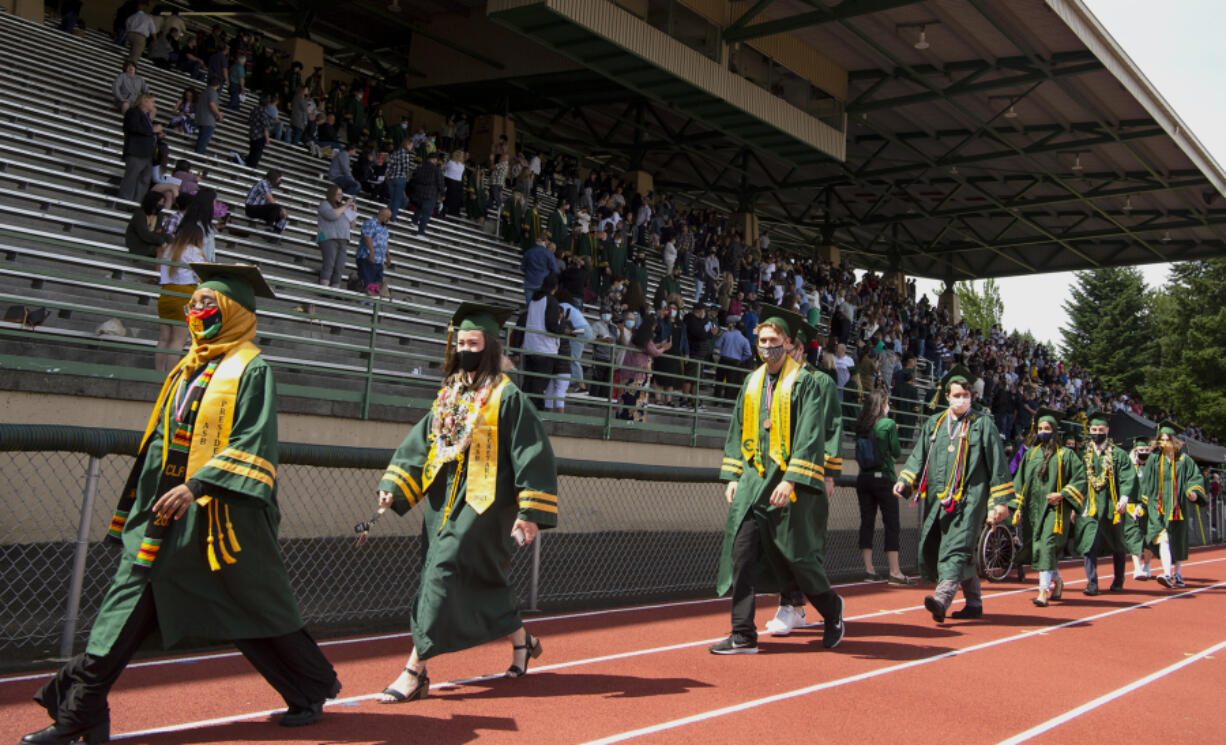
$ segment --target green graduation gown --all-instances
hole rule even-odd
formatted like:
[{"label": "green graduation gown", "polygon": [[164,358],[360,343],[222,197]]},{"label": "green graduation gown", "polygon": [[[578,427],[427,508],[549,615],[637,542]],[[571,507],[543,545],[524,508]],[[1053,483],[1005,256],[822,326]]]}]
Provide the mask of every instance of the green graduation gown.
[{"label": "green graduation gown", "polygon": [[523,220],[523,202],[513,197],[509,202],[505,203],[500,213],[502,236],[503,240],[511,245],[521,242],[521,232]]},{"label": "green graduation gown", "polygon": [[921,414],[921,395],[917,388],[910,382],[903,380],[893,390],[894,400],[891,401],[891,408],[895,413],[895,418],[902,439],[905,443],[915,437],[915,429]]},{"label": "green graduation gown", "polygon": [[86,650],[90,655],[107,655],[148,584],[152,589],[163,646],[169,648],[179,644],[281,636],[304,627],[277,544],[279,518],[275,484],[278,450],[275,383],[269,366],[258,356],[244,368],[238,385],[232,429],[227,446],[191,477],[205,484],[206,494],[214,497],[231,532],[241,550],[226,542],[235,563],[220,562],[220,569],[212,572],[205,554],[211,526],[218,542],[227,540],[221,529],[210,524],[208,508],[192,505],[179,521],[171,521],[151,572],[133,572],[133,564],[157,499],[165,436],[161,417],[148,443],[137,486],[137,497],[122,531],[123,550],[117,571],[92,628]]},{"label": "green graduation gown", "polygon": [[[752,516],[761,532],[756,589],[760,592],[796,589],[813,598],[831,589],[825,570],[826,530],[829,507],[824,481],[825,475],[842,468],[838,453],[843,426],[833,382],[826,386],[814,375],[801,369],[793,385],[790,403],[791,447],[783,469],[768,456],[771,432],[758,421],[758,437],[765,457],[761,476],[752,458],[746,459],[741,450],[741,437],[747,387],[753,383],[754,375],[748,376],[741,389],[727,435],[720,480],[738,482],[736,493],[728,512],[717,578],[717,591],[721,596],[731,589],[733,577],[732,547],[737,532],[748,514]],[[795,483],[794,501],[779,509],[770,505],[768,498],[782,479]],[[768,375],[761,375],[760,400],[765,402]]]},{"label": "green graduation gown", "polygon": [[666,274],[662,278],[656,287],[653,297],[652,304],[653,308],[659,308],[663,302],[667,300],[668,296],[672,294],[682,295],[682,288],[680,282],[671,276]]},{"label": "green graduation gown", "polygon": [[1126,521],[1133,521],[1127,513],[1117,516],[1116,505],[1121,496],[1127,497],[1130,502],[1135,500],[1138,488],[1136,472],[1126,452],[1112,443],[1102,455],[1092,444],[1088,446],[1091,460],[1092,473],[1105,477],[1106,481],[1097,490],[1090,482],[1091,471],[1087,470],[1087,499],[1074,524],[1073,535],[1074,550],[1083,556],[1089,552],[1097,536],[1101,536],[1098,549],[1099,555],[1129,552],[1125,535]]},{"label": "green graduation gown", "polygon": [[962,496],[947,510],[937,495],[951,479],[957,453],[950,453],[944,411],[930,416],[920,429],[916,443],[899,476],[899,480],[914,489],[922,485],[926,475],[929,494],[921,493],[920,503],[919,563],[921,574],[926,581],[949,580],[962,581],[971,579],[977,573],[974,555],[980,533],[985,521],[990,498],[1012,495],[1012,481],[998,431],[991,417],[971,410],[966,431],[966,461]]},{"label": "green graduation gown", "polygon": [[[1087,487],[1085,465],[1077,453],[1059,445],[1049,461],[1046,478],[1041,477],[1044,454],[1041,446],[1027,450],[1014,478],[1014,494],[1008,505],[1019,512],[1014,517],[1023,546],[1021,561],[1029,561],[1037,571],[1056,570],[1073,529],[1074,516],[1083,509]],[[1063,499],[1053,506],[1048,503],[1046,497],[1052,493],[1060,493]]]},{"label": "green graduation gown", "polygon": [[466,168],[463,175],[465,194],[465,206],[466,216],[473,220],[485,218],[487,206],[486,192],[480,172],[473,168]]},{"label": "green graduation gown", "polygon": [[530,207],[523,212],[520,228],[520,247],[524,252],[531,248],[541,234],[541,225],[540,214],[536,207]]},{"label": "green graduation gown", "polygon": [[509,635],[523,624],[508,577],[514,545],[511,529],[517,519],[533,522],[543,529],[557,526],[557,476],[553,452],[534,405],[513,383],[507,382],[499,400],[496,487],[493,503],[480,514],[467,502],[468,466],[457,460],[444,464],[423,495],[419,490],[430,447],[430,435],[434,409],[417,423],[396,452],[378,488],[394,494],[393,509],[401,516],[423,501],[422,579],[410,618],[415,648],[422,659],[469,648]]},{"label": "green graduation gown", "polygon": [[1160,455],[1160,451],[1155,449],[1146,462],[1140,489],[1143,501],[1147,506],[1147,525],[1146,544],[1156,544],[1164,530],[1169,537],[1173,562],[1187,561],[1189,544],[1189,521],[1197,519],[1198,513],[1193,512],[1189,496],[1195,494],[1198,500],[1206,500],[1203,477],[1191,457],[1179,450],[1174,457]]},{"label": "green graduation gown", "polygon": [[628,280],[637,282],[645,297],[648,290],[648,276],[646,266],[641,266],[633,262],[628,262],[625,268],[625,275]]},{"label": "green graduation gown", "polygon": [[605,240],[604,247],[604,253],[613,278],[625,276],[627,252],[624,244],[619,244],[611,238]]},{"label": "green graduation gown", "polygon": [[560,211],[555,210],[550,217],[547,230],[550,238],[557,246],[556,255],[561,255],[566,252],[571,250],[571,236],[567,218]]}]

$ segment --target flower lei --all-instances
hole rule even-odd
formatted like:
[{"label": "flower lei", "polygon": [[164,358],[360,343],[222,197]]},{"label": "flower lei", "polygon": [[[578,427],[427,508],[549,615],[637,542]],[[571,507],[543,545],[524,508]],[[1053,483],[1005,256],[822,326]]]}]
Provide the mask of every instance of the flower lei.
[{"label": "flower lei", "polygon": [[431,428],[428,438],[432,445],[436,463],[445,463],[457,460],[458,456],[467,450],[471,442],[476,417],[489,398],[493,385],[488,383],[477,389],[470,388],[458,379],[451,384],[441,388],[433,404]]},{"label": "flower lei", "polygon": [[1113,463],[1109,463],[1108,457],[1113,451],[1114,443],[1108,438],[1102,460],[1103,468],[1096,476],[1094,469],[1094,453],[1096,448],[1092,446],[1087,448],[1084,458],[1089,486],[1095,492],[1100,491],[1106,486],[1113,471]]}]

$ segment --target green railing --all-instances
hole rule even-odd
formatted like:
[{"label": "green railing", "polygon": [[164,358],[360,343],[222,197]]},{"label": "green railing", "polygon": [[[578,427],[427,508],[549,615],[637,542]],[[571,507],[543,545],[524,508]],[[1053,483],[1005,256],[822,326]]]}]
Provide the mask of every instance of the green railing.
[{"label": "green railing", "polygon": [[[271,364],[286,374],[280,391],[293,396],[355,404],[357,417],[370,418],[373,406],[428,406],[438,382],[451,308],[369,297],[308,282],[269,277],[280,299],[260,302],[261,329],[256,336]],[[631,409],[609,395],[614,389],[650,396],[656,391],[648,380],[633,381],[628,378],[653,375],[650,370],[594,360],[596,348],[614,362],[630,348],[594,340],[584,340],[583,377],[570,379],[569,385],[606,390],[604,397],[546,396],[550,408],[542,412],[544,420],[580,425],[608,440],[619,429],[668,433],[695,446],[725,437],[733,399],[749,367],[722,363],[716,359],[682,358],[680,371],[667,374],[677,385],[673,406],[639,409],[646,421],[622,420]],[[42,266],[21,267],[16,280],[40,287],[57,284],[85,295],[101,291],[102,298],[88,301],[34,298],[10,291],[0,293],[0,304],[46,307],[62,318],[91,318],[90,327],[112,317],[136,328],[156,328],[171,322],[156,317],[157,285],[149,283],[158,267],[171,262],[131,255],[121,248],[40,236],[38,242],[76,251],[77,258],[101,262],[110,276]],[[75,351],[56,349],[48,353],[0,353],[0,369],[85,376],[146,383],[160,382],[162,375],[145,365],[154,353],[178,354],[179,350],[159,349],[153,340],[56,334],[53,320],[46,329],[0,328],[0,337],[11,342],[58,342]],[[849,387],[844,393],[843,412],[848,426],[858,413],[859,393]],[[534,378],[558,379],[559,375],[528,372],[520,364],[514,373],[522,384]],[[896,411],[910,409],[916,402],[894,397]],[[556,355],[541,355],[563,365],[572,358]],[[507,353],[519,361],[522,349],[507,347]],[[1,237],[32,237],[0,230]],[[558,401],[565,405],[561,413],[551,409]],[[138,303],[148,311],[125,310]],[[678,393],[683,385],[692,389],[688,396]],[[20,246],[8,252],[20,255]]]}]

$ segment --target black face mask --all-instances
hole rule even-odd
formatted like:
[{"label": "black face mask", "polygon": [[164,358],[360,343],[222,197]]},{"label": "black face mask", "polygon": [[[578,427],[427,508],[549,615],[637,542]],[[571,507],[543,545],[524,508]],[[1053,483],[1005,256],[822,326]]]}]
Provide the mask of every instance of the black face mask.
[{"label": "black face mask", "polygon": [[1095,444],[1100,445],[1104,443],[1107,437],[1107,433],[1092,433],[1091,436],[1092,439]]},{"label": "black face mask", "polygon": [[466,372],[473,372],[477,370],[480,364],[482,352],[469,350],[457,351],[457,358],[460,369]]}]

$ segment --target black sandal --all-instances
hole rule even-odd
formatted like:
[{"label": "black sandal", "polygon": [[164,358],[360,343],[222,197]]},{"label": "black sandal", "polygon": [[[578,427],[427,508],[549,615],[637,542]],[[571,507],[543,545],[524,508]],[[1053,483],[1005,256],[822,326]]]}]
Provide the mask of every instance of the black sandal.
[{"label": "black sandal", "polygon": [[539,638],[526,633],[525,644],[521,645],[513,645],[513,650],[519,650],[523,649],[528,650],[523,669],[514,664],[508,668],[505,674],[506,678],[521,678],[527,674],[530,659],[538,658],[542,652],[542,646]]},{"label": "black sandal", "polygon": [[392,698],[392,700],[380,700],[379,703],[387,704],[407,702],[426,698],[429,690],[429,679],[424,668],[418,671],[406,666],[404,671],[416,679],[418,685],[409,693],[403,693],[390,686],[384,689],[381,693]]}]

